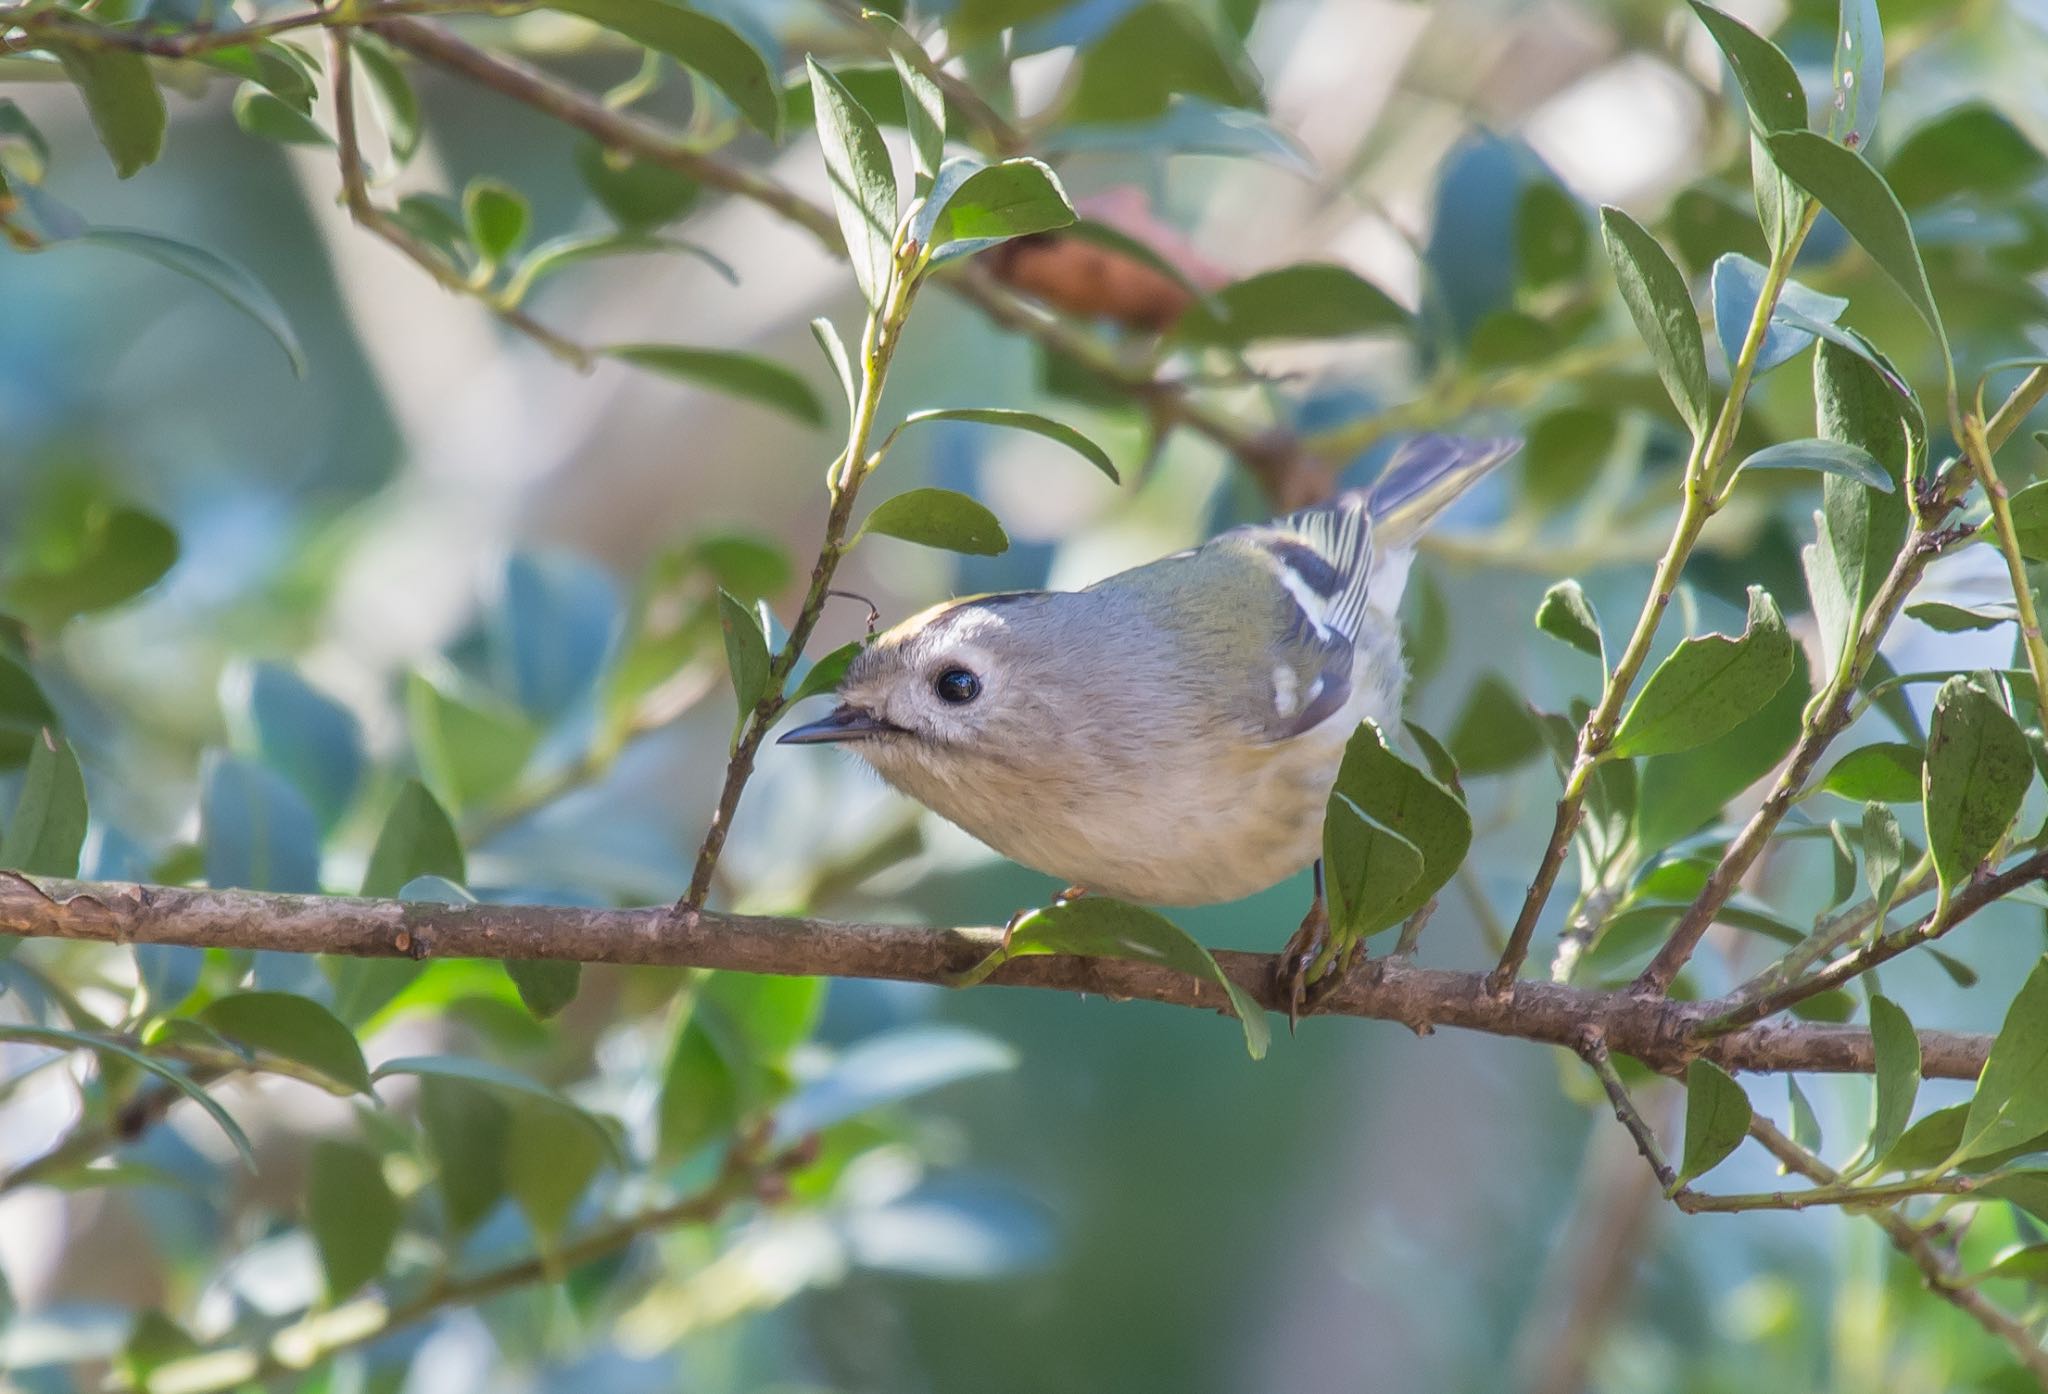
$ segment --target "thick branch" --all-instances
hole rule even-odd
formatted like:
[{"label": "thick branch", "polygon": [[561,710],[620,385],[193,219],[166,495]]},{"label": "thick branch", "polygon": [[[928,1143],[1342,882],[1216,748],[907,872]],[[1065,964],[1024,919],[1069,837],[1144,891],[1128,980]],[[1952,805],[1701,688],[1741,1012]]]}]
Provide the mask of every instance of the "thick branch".
[{"label": "thick branch", "polygon": [[[0,933],[119,943],[153,943],[351,955],[561,960],[945,983],[987,957],[1002,941],[998,928],[931,928],[642,909],[433,904],[31,879],[0,871]],[[1373,961],[1335,988],[1320,1012],[1399,1022],[1422,1034],[1443,1025],[1576,1049],[1590,1027],[1615,1051],[1674,1073],[1699,1053],[1733,1071],[1871,1072],[1872,1038],[1859,1027],[1770,1022],[1702,1041],[1697,1036],[1707,1005],[1521,981],[1505,993],[1489,992],[1484,975]],[[989,982],[1223,1010],[1215,986],[1152,963],[1056,956],[1016,958],[996,970]],[[1928,1077],[1975,1078],[1990,1045],[1986,1036],[1927,1030],[1920,1037]],[[1272,955],[1224,951],[1215,956],[1232,980],[1269,1010],[1283,1010]]]}]

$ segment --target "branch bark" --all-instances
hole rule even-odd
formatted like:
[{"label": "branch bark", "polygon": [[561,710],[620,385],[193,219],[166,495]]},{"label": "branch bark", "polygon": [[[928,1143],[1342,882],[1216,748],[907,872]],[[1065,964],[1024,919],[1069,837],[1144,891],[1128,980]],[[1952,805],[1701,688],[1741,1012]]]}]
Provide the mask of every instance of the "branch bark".
[{"label": "branch bark", "polygon": [[[0,872],[0,933],[113,943],[147,943],[376,957],[538,959],[946,983],[1000,947],[999,927],[931,928],[649,909],[616,910],[516,905],[459,905],[69,881]],[[1421,968],[1374,959],[1333,990],[1319,1013],[1398,1022],[1423,1035],[1442,1025],[1577,1050],[1591,1029],[1612,1049],[1670,1073],[1701,1055],[1732,1071],[1867,1073],[1875,1068],[1871,1036],[1859,1027],[1771,1021],[1707,1039],[1700,1032],[1719,1004],[1685,1002],[1536,982],[1516,982],[1506,993],[1490,991],[1484,973]],[[1227,1007],[1215,986],[1152,963],[1062,956],[1015,958],[993,972],[991,984],[1075,992],[1223,1011]],[[1972,1080],[1982,1070],[1989,1036],[1925,1030],[1920,1035],[1926,1076]],[[1229,977],[1268,1010],[1283,1010],[1272,955],[1221,950],[1215,957]]]}]

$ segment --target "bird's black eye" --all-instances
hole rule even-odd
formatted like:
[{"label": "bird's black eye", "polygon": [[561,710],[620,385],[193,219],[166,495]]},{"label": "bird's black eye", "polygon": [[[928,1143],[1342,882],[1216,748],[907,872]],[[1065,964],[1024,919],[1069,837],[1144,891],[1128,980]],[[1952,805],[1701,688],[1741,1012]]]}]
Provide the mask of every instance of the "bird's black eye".
[{"label": "bird's black eye", "polygon": [[941,700],[949,704],[960,705],[973,701],[981,692],[981,682],[975,674],[963,668],[948,668],[938,674],[933,682],[934,691]]}]

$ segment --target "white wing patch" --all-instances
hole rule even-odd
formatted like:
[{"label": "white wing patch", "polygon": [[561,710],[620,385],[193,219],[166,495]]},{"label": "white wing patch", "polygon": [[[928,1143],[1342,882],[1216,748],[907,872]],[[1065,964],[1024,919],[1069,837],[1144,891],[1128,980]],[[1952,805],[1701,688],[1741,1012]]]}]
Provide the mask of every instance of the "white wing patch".
[{"label": "white wing patch", "polygon": [[1300,708],[1299,697],[1299,680],[1293,668],[1283,664],[1275,667],[1272,673],[1275,711],[1283,718],[1294,716]]}]

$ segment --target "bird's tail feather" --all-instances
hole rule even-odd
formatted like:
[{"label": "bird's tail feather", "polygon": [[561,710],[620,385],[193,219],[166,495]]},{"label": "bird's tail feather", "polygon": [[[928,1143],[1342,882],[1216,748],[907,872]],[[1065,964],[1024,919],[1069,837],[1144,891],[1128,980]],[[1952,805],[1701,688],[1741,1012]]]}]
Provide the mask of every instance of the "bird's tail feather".
[{"label": "bird's tail feather", "polygon": [[1475,439],[1426,434],[1404,443],[1389,461],[1376,481],[1363,492],[1366,510],[1372,520],[1375,543],[1383,550],[1401,549],[1413,543],[1450,504],[1518,450],[1523,442],[1514,438]]}]

